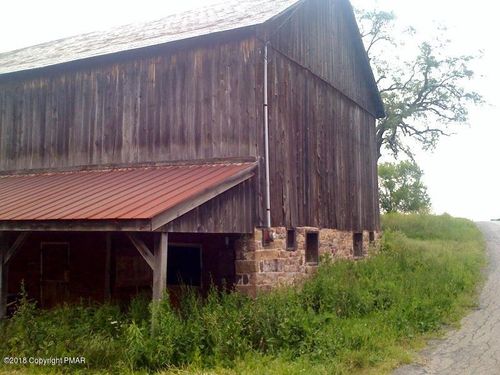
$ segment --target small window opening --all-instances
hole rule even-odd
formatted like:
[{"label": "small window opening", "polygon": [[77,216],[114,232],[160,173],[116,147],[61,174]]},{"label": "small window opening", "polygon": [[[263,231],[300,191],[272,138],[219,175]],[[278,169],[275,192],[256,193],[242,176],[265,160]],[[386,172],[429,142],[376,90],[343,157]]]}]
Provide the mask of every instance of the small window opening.
[{"label": "small window opening", "polygon": [[269,246],[274,240],[274,233],[272,229],[268,228],[263,228],[262,231],[262,242],[263,246]]},{"label": "small window opening", "polygon": [[319,233],[317,232],[307,232],[306,235],[306,247],[305,252],[306,262],[310,264],[318,264],[319,258]]},{"label": "small window opening", "polygon": [[371,231],[369,233],[369,242],[371,243],[375,242],[375,232]]},{"label": "small window opening", "polygon": [[288,251],[295,251],[296,249],[296,230],[292,228],[293,229],[287,229],[286,245]]},{"label": "small window opening", "polygon": [[353,245],[354,257],[362,257],[363,255],[363,233],[354,233],[353,236]]}]

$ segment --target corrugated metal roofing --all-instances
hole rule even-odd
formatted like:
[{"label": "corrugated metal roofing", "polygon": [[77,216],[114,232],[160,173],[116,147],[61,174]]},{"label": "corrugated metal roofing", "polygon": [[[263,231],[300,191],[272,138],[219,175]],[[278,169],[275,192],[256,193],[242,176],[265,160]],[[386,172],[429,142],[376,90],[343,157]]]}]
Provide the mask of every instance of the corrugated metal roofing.
[{"label": "corrugated metal roofing", "polygon": [[33,69],[104,55],[182,40],[199,36],[261,24],[283,12],[301,0],[227,0],[222,3],[173,15],[151,22],[133,24],[114,28],[108,31],[90,33],[58,40],[26,48],[0,54],[0,74]]},{"label": "corrugated metal roofing", "polygon": [[74,172],[11,176],[0,176],[0,221],[38,221],[69,220],[127,220],[150,219],[187,201],[193,200],[209,190],[216,188],[227,181],[242,175],[251,178],[255,163],[199,165],[186,165]]}]

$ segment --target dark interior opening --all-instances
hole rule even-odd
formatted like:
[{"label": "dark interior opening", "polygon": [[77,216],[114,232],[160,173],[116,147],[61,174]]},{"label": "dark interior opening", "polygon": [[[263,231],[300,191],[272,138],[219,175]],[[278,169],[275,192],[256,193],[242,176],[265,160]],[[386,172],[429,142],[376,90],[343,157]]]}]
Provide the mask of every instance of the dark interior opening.
[{"label": "dark interior opening", "polygon": [[293,229],[287,229],[287,233],[286,242],[287,250],[291,251],[295,251],[296,249],[296,230],[292,228]]},{"label": "dark interior opening", "polygon": [[69,243],[47,242],[41,242],[40,265],[40,303],[42,307],[47,308],[54,307],[61,298],[67,298],[69,293],[70,276],[69,257]]},{"label": "dark interior opening", "polygon": [[375,241],[375,232],[371,231],[369,233],[369,242],[372,243]]},{"label": "dark interior opening", "polygon": [[354,233],[353,236],[353,244],[354,256],[357,257],[362,257],[363,255],[363,234],[361,233]]},{"label": "dark interior opening", "polygon": [[178,285],[201,286],[201,251],[200,247],[194,246],[188,246],[170,245],[168,248],[168,256],[167,281],[168,285]]},{"label": "dark interior opening", "polygon": [[306,262],[312,264],[318,264],[319,260],[319,233],[317,232],[306,232],[306,248],[305,250]]}]

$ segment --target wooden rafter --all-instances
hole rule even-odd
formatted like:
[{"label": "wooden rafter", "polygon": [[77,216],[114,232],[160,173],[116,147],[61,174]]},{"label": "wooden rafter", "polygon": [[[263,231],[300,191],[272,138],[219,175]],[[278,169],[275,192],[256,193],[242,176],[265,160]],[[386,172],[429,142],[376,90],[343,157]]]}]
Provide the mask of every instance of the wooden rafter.
[{"label": "wooden rafter", "polygon": [[152,253],[149,249],[139,237],[135,234],[131,233],[126,233],[127,236],[138,251],[148,264],[154,272],[155,266],[154,256]]},{"label": "wooden rafter", "polygon": [[3,258],[3,262],[5,265],[8,264],[11,259],[23,245],[29,235],[29,232],[21,232],[23,233],[19,234],[14,243],[6,252]]}]

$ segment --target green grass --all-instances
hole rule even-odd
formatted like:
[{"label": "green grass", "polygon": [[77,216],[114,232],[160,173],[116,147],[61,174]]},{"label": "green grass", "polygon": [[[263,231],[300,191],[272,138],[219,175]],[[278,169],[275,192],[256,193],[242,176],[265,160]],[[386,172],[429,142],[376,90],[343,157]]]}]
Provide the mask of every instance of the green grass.
[{"label": "green grass", "polygon": [[37,357],[85,356],[88,365],[68,368],[0,367],[6,373],[14,369],[38,373],[64,371],[87,373],[144,373],[159,372],[167,374],[320,374],[385,373],[398,364],[411,361],[413,350],[422,346],[426,338],[439,335],[444,325],[455,324],[474,303],[478,284],[485,261],[483,240],[475,225],[469,221],[448,216],[388,215],[383,218],[384,234],[380,251],[365,260],[354,262],[324,260],[316,275],[298,289],[281,289],[252,300],[237,294],[218,294],[214,290],[204,302],[191,292],[176,311],[166,302],[151,308],[158,321],[152,334],[151,311],[146,300],[136,298],[128,312],[123,312],[114,306],[70,306],[51,311],[41,311],[25,300],[14,317],[1,327],[0,356]]}]

